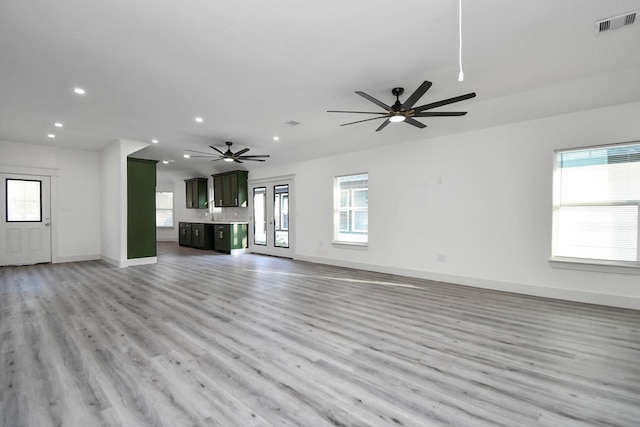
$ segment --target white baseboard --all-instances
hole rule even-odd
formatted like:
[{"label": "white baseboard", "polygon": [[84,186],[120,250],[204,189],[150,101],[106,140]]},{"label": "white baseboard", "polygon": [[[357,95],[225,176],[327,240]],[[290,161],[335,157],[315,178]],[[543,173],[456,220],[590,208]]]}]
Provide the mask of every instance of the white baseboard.
[{"label": "white baseboard", "polygon": [[127,259],[124,266],[126,267],[144,265],[152,264],[156,264],[157,262],[157,257],[142,257],[144,258],[139,258]]},{"label": "white baseboard", "polygon": [[152,264],[157,264],[157,257],[149,257],[129,259],[120,261],[103,255],[99,258],[109,264],[119,268],[123,268],[132,266]]},{"label": "white baseboard", "polygon": [[120,268],[125,267],[120,261],[110,257],[103,255],[101,255],[100,259],[105,262],[113,266]]},{"label": "white baseboard", "polygon": [[58,263],[77,262],[84,261],[101,260],[101,254],[90,254],[88,255],[66,256],[61,257],[57,255],[53,260],[52,258],[52,263]]},{"label": "white baseboard", "polygon": [[393,267],[350,262],[309,256],[297,256],[293,259],[304,261],[336,266],[359,269],[422,279],[453,284],[500,291],[585,303],[640,310],[640,298],[597,293],[532,285],[453,275]]}]

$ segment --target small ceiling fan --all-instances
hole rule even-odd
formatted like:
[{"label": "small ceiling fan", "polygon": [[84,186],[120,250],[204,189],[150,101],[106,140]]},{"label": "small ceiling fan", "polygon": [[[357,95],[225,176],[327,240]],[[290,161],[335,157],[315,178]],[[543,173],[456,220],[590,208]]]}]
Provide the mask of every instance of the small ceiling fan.
[{"label": "small ceiling fan", "polygon": [[214,150],[220,154],[211,154],[193,150],[187,150],[185,151],[201,154],[199,155],[194,155],[189,157],[217,157],[212,160],[213,161],[223,160],[229,162],[243,163],[243,161],[254,161],[265,162],[264,158],[271,157],[268,155],[244,155],[244,153],[248,152],[250,148],[245,148],[240,150],[235,153],[231,151],[232,142],[226,141],[227,149],[225,152],[223,152],[214,146],[209,146]]},{"label": "small ceiling fan", "polygon": [[417,101],[421,98],[432,85],[430,81],[424,81],[402,104],[398,98],[404,93],[404,89],[400,87],[393,88],[391,92],[396,98],[396,102],[390,106],[363,92],[358,91],[354,92],[387,111],[384,112],[351,111],[329,110],[326,112],[339,113],[374,114],[380,116],[372,118],[361,120],[340,125],[344,126],[373,120],[386,119],[376,130],[376,132],[381,130],[391,122],[404,122],[419,128],[424,128],[427,126],[414,118],[428,117],[464,116],[467,112],[434,112],[429,110],[442,106],[472,98],[476,96],[475,92],[466,94],[427,104],[417,107],[413,107]]}]

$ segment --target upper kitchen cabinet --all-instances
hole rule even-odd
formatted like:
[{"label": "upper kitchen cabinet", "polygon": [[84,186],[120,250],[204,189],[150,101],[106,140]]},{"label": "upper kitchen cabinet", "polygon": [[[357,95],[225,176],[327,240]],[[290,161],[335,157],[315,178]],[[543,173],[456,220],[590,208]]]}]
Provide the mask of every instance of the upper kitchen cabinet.
[{"label": "upper kitchen cabinet", "polygon": [[208,207],[207,187],[208,183],[207,178],[193,178],[185,180],[186,186],[186,208],[193,209],[204,209]]},{"label": "upper kitchen cabinet", "polygon": [[248,171],[237,170],[229,172],[212,175],[213,179],[214,199],[214,207],[247,207],[248,197]]}]

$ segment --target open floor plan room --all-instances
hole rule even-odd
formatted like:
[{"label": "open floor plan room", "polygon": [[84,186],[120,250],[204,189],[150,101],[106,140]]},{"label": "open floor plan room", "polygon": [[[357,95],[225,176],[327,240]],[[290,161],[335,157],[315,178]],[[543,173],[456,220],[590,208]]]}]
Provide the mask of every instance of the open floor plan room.
[{"label": "open floor plan room", "polygon": [[251,254],[230,256],[180,247],[175,243],[159,243],[159,263],[122,269],[97,261],[0,268],[0,412],[3,426],[482,426],[634,426],[640,420],[640,315],[639,311],[553,300]]}]

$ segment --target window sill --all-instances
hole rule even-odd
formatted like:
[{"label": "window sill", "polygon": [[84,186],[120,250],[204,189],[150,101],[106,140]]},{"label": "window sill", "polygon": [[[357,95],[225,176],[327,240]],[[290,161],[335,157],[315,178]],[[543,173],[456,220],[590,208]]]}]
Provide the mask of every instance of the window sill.
[{"label": "window sill", "polygon": [[349,249],[364,250],[368,250],[368,243],[349,242],[345,242],[336,241],[332,242],[332,246],[338,248]]},{"label": "window sill", "polygon": [[588,271],[621,274],[636,275],[640,275],[640,264],[634,263],[610,261],[603,261],[586,259],[568,258],[556,257],[549,260],[551,267],[555,268]]}]

